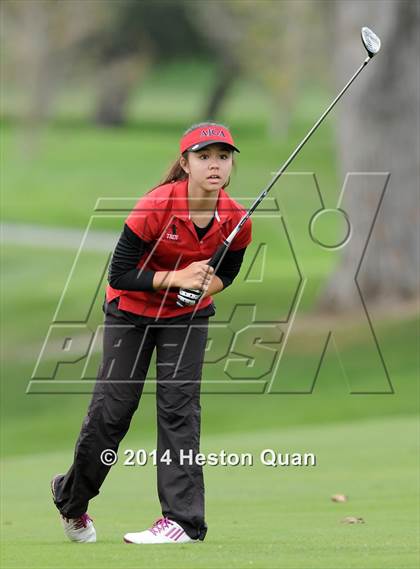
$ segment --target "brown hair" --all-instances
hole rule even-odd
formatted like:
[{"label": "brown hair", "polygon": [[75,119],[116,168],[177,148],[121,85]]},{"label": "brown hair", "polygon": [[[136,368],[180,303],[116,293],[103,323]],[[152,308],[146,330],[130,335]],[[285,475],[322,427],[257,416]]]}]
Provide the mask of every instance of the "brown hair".
[{"label": "brown hair", "polygon": [[[151,191],[156,188],[162,185],[175,181],[187,179],[188,175],[185,171],[181,166],[180,161],[181,156],[188,161],[188,155],[189,151],[185,151],[179,158],[173,162],[169,169],[167,173],[159,184],[150,190]],[[228,129],[228,127],[220,123],[210,122],[200,122],[189,127],[183,134],[183,136],[194,130],[199,127],[208,125],[222,127]],[[230,181],[230,176],[226,184],[222,187],[225,188],[229,185]],[[233,166],[235,169],[236,165],[233,160]]]}]

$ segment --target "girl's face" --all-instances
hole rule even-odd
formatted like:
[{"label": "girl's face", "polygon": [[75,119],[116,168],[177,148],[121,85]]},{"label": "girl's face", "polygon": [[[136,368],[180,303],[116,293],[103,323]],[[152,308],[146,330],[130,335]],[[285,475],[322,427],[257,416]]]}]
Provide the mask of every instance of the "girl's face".
[{"label": "girl's face", "polygon": [[185,171],[189,174],[190,183],[201,188],[206,191],[210,191],[219,190],[228,180],[231,173],[233,162],[233,151],[223,144],[212,144],[199,151],[188,153],[188,161],[181,157],[181,165]]}]

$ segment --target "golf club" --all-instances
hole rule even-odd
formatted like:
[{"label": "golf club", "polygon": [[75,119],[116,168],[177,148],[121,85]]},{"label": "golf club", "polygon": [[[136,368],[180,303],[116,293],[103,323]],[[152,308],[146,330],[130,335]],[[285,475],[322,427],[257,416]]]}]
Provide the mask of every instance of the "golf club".
[{"label": "golf club", "polygon": [[[316,130],[357,77],[370,61],[379,51],[381,47],[381,42],[378,36],[372,30],[365,26],[361,30],[361,38],[364,46],[369,56],[363,62],[340,92],[317,121],[292,153],[281,167],[276,173],[271,181],[268,185],[257,198],[229,235],[220,246],[210,260],[208,264],[216,270],[233,240],[248,219],[253,213],[268,193]],[[181,303],[177,302],[178,306],[183,306]]]}]

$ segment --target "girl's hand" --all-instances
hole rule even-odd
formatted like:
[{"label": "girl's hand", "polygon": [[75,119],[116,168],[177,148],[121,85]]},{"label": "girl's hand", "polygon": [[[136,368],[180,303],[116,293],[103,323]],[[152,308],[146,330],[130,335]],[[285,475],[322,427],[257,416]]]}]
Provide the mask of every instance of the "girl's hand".
[{"label": "girl's hand", "polygon": [[206,291],[211,281],[215,269],[207,264],[210,259],[205,260],[194,262],[185,268],[174,272],[174,284],[180,288],[187,289],[193,289],[202,291]]}]

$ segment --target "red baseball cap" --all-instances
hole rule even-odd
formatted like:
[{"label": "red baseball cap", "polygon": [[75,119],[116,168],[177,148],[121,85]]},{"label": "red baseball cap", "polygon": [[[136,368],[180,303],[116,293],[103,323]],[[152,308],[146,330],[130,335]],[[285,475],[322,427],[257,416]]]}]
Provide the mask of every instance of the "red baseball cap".
[{"label": "red baseball cap", "polygon": [[187,150],[195,152],[211,144],[218,143],[222,143],[232,147],[234,151],[241,152],[234,144],[233,138],[230,132],[226,127],[209,124],[204,124],[182,136],[180,143],[180,150],[181,154]]}]

